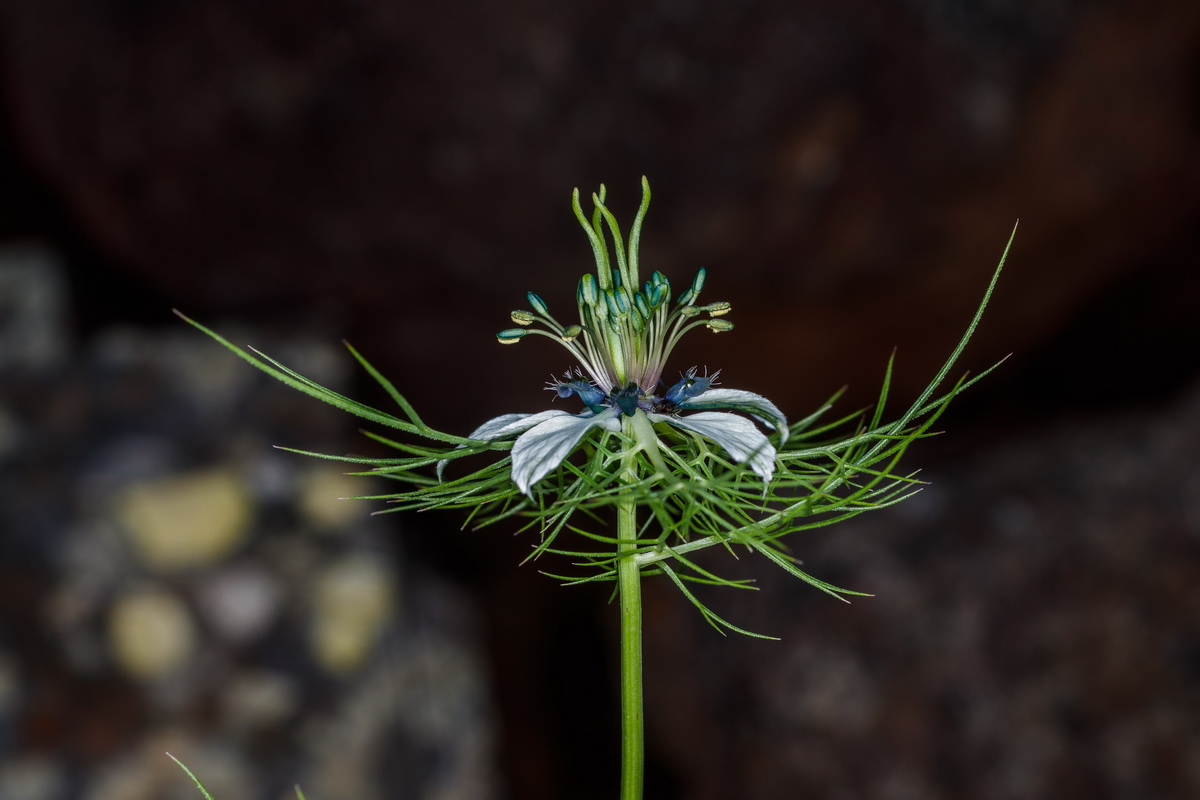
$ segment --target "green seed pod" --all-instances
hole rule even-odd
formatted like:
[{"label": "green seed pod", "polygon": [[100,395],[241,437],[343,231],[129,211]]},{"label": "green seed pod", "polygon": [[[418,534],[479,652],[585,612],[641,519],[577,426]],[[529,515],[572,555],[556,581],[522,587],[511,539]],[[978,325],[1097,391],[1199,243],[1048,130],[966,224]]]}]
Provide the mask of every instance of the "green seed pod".
[{"label": "green seed pod", "polygon": [[536,313],[545,316],[549,316],[547,304],[536,294],[532,292],[527,292],[527,299],[529,303],[533,308]]},{"label": "green seed pod", "polygon": [[731,309],[731,303],[724,301],[718,301],[720,302],[709,303],[705,308],[711,316],[716,317],[722,316],[728,313]]},{"label": "green seed pod", "polygon": [[571,341],[578,337],[582,333],[583,329],[580,325],[571,325],[563,331],[563,333],[561,337],[563,341]]},{"label": "green seed pod", "polygon": [[705,323],[709,329],[715,332],[720,332],[732,330],[734,326],[732,322],[722,319],[709,319]]},{"label": "green seed pod", "polygon": [[534,321],[535,316],[532,312],[521,310],[515,310],[511,312],[510,316],[513,322],[519,325],[529,325]]},{"label": "green seed pod", "polygon": [[527,330],[521,328],[505,329],[497,334],[498,341],[503,344],[514,344],[527,334]]}]

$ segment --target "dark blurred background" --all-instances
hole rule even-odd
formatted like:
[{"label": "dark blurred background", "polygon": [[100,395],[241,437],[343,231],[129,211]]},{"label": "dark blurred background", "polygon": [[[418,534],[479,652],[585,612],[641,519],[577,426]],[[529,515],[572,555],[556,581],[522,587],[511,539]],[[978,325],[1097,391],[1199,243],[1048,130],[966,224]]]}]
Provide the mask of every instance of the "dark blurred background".
[{"label": "dark blurred background", "polygon": [[370,451],[351,420],[262,378],[170,315],[174,306],[359,398],[386,403],[337,346],[351,340],[438,426],[463,433],[494,414],[544,407],[543,380],[570,365],[540,339],[501,349],[492,337],[532,288],[565,317],[591,253],[569,209],[569,191],[608,184],[610,205],[627,225],[645,173],[654,190],[641,259],[681,283],[706,266],[710,298],[732,300],[737,331],[716,338],[694,334],[672,365],[721,367],[726,384],[761,392],[798,417],[846,384],[845,412],[870,402],[894,348],[896,409],[915,397],[962,332],[1018,217],[1020,229],[994,302],[961,365],[974,371],[1013,356],[944,416],[945,435],[909,455],[932,487],[903,506],[791,542],[817,576],[877,595],[844,606],[757,563],[713,553],[712,564],[757,579],[763,592],[703,595],[726,618],[783,642],[719,637],[670,586],[647,586],[649,798],[1183,798],[1200,796],[1200,326],[1200,6],[1189,0],[1078,2],[741,2],[481,3],[8,0],[0,6],[0,799],[150,800],[198,796],[162,753],[181,755],[221,800],[275,800],[300,781],[310,798],[601,798],[615,795],[617,759],[615,612],[603,588],[561,588],[522,560],[535,538],[504,530],[460,531],[456,515],[367,516],[378,504],[335,501],[366,490],[331,465],[271,450],[272,443],[337,453]]}]

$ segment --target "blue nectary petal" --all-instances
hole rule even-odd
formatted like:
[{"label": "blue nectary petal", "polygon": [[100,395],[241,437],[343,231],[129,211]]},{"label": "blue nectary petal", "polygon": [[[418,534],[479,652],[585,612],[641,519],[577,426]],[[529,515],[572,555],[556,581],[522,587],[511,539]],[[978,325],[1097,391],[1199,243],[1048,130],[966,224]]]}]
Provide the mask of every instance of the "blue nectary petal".
[{"label": "blue nectary petal", "polygon": [[708,390],[716,377],[700,376],[695,375],[694,371],[689,370],[687,374],[677,383],[668,390],[664,396],[664,400],[673,405],[679,405],[688,399]]},{"label": "blue nectary petal", "polygon": [[589,412],[578,416],[566,414],[561,414],[545,420],[526,431],[514,443],[511,453],[512,462],[511,475],[521,492],[528,495],[532,486],[560,465],[565,458],[576,448],[584,435],[594,427],[600,426],[614,432],[620,431],[619,411],[618,407],[610,407],[601,413],[593,415]]},{"label": "blue nectary petal", "polygon": [[565,380],[556,382],[554,388],[559,398],[566,398],[574,394],[593,412],[599,412],[603,409],[606,395],[603,391],[587,380],[578,379],[576,380]]},{"label": "blue nectary petal", "polygon": [[613,392],[610,396],[610,400],[614,404],[627,416],[632,416],[638,408],[641,392],[637,385],[631,383],[621,390]]}]

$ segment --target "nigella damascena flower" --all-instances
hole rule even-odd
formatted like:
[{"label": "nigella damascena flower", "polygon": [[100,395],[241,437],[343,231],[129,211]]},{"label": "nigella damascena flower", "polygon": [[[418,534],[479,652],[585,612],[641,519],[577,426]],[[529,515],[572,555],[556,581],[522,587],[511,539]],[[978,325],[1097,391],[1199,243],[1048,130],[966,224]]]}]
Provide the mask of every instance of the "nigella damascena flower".
[{"label": "nigella damascena flower", "polygon": [[[487,442],[513,439],[511,474],[519,489],[527,495],[537,482],[552,472],[594,431],[627,432],[665,475],[658,449],[663,446],[654,426],[671,426],[708,439],[768,483],[775,471],[776,450],[756,422],[777,433],[781,446],[789,436],[786,418],[770,400],[749,391],[715,388],[715,377],[688,370],[678,382],[663,390],[662,375],[669,355],[686,332],[702,327],[721,333],[734,327],[724,316],[731,310],[727,301],[697,305],[707,273],[701,268],[687,289],[673,299],[669,280],[658,270],[639,284],[637,251],[641,225],[650,200],[648,183],[643,179],[643,199],[625,249],[616,220],[604,205],[604,187],[592,198],[597,209],[590,224],[583,214],[575,190],[573,208],[593,246],[597,270],[582,277],[577,292],[579,324],[563,325],[551,315],[545,302],[533,292],[526,295],[531,310],[512,311],[511,318],[518,327],[499,332],[499,342],[512,345],[529,335],[541,335],[557,341],[576,358],[579,367],[548,385],[561,398],[577,398],[585,407],[579,414],[557,409],[530,414],[507,414],[488,421],[471,433],[469,438]],[[604,224],[613,237],[613,252],[610,257]]]}]

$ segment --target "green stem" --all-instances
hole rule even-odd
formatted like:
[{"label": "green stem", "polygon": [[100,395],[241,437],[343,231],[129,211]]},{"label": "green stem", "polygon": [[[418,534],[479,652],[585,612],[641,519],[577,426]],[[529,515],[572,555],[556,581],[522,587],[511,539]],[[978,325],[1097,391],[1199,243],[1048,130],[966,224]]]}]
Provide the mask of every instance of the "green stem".
[{"label": "green stem", "polygon": [[[637,549],[636,500],[627,494],[617,504],[618,559],[617,566],[620,600],[621,640],[622,771],[620,800],[641,800],[643,792],[644,747],[642,664],[640,566],[633,556]],[[622,481],[631,482],[637,480],[635,456],[637,448],[631,448],[626,454]]]}]

